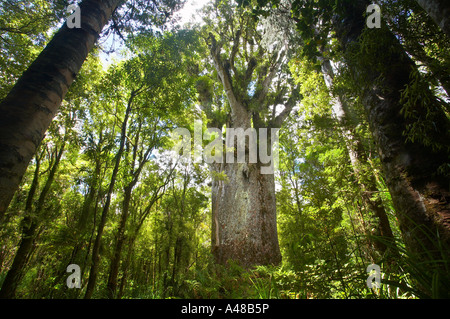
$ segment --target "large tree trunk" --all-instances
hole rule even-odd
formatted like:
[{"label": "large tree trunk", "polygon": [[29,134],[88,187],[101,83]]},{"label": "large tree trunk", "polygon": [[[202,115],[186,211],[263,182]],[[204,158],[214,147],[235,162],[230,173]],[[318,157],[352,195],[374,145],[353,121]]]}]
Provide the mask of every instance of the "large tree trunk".
[{"label": "large tree trunk", "polygon": [[[361,97],[373,136],[377,145],[385,177],[396,211],[403,237],[409,251],[424,260],[435,260],[439,258],[437,241],[447,245],[450,241],[450,205],[449,178],[438,173],[439,167],[449,161],[449,154],[445,151],[439,151],[423,144],[420,139],[413,142],[409,141],[404,133],[409,125],[417,121],[429,120],[427,109],[432,110],[434,115],[433,121],[436,129],[432,137],[433,142],[444,144],[448,143],[450,130],[448,121],[441,109],[430,100],[426,108],[420,105],[420,99],[412,107],[416,118],[406,118],[402,113],[403,106],[401,93],[410,82],[410,76],[416,67],[406,54],[396,38],[384,26],[380,29],[367,30],[376,34],[377,40],[381,37],[384,41],[372,42],[370,49],[364,51],[365,59],[383,59],[384,65],[376,68],[370,63],[358,63],[349,59],[348,65],[358,83],[364,85]],[[352,18],[346,20],[345,25],[339,21],[335,21],[337,36],[345,51],[356,44],[365,26],[363,14],[370,1],[359,0],[346,4],[344,16]],[[387,56],[386,47],[390,48]],[[435,235],[439,232],[439,238]]]},{"label": "large tree trunk", "polygon": [[223,169],[227,176],[227,181],[214,181],[212,187],[212,237],[213,253],[217,262],[224,264],[230,259],[244,266],[278,264],[281,260],[281,256],[278,242],[276,216],[275,184],[273,174],[260,174],[260,165],[256,164],[237,163],[231,164],[224,163]]},{"label": "large tree trunk", "polygon": [[418,4],[422,7],[443,31],[450,37],[450,2],[447,0],[416,0]]},{"label": "large tree trunk", "polygon": [[[212,163],[213,170],[227,174],[225,180],[214,180],[212,187],[212,247],[216,262],[224,265],[229,259],[245,267],[260,265],[277,264],[281,262],[281,255],[278,242],[276,215],[276,203],[274,174],[261,174],[262,165],[258,156],[257,163],[250,163],[249,159],[250,141],[245,138],[245,163],[237,163],[237,144],[235,144],[234,157],[234,163],[229,161],[225,155],[222,163]],[[233,110],[231,127],[245,130],[250,128],[250,114],[238,101],[230,102]],[[271,143],[267,143],[270,149]],[[232,147],[227,144],[226,148]],[[261,147],[261,143],[256,143]]]},{"label": "large tree trunk", "polygon": [[[245,163],[240,163],[236,154],[236,145],[232,140],[227,141],[225,150],[235,144],[234,159],[233,163],[224,156],[223,163],[213,163],[210,168],[217,173],[226,173],[226,179],[213,180],[212,191],[212,249],[216,262],[224,264],[230,259],[245,267],[257,265],[279,264],[281,260],[277,231],[275,187],[274,174],[262,174],[262,159],[258,155],[256,161],[250,161],[250,138],[241,137],[246,140],[238,140],[237,144],[243,144],[245,149]],[[258,110],[250,110],[242,96],[234,86],[229,67],[228,62],[223,61],[221,54],[221,46],[217,42],[214,36],[210,34],[210,52],[212,59],[231,109],[227,126],[227,133],[230,128],[247,130],[252,128],[252,120],[254,129],[264,128],[264,124],[259,115]],[[257,104],[263,106],[270,86],[279,65],[277,60],[269,69],[268,74],[264,74],[264,80],[253,98],[257,97]],[[296,100],[293,95],[286,104],[284,110],[265,127],[268,131],[272,128],[279,128],[284,120],[292,109]],[[212,102],[211,97],[207,90],[199,90],[200,101],[205,112],[208,116]],[[271,154],[273,159],[272,144],[273,136],[269,136],[272,132],[267,132],[267,150],[261,150],[267,154]],[[238,49],[240,32],[238,30],[231,58],[232,61]],[[256,66],[256,60],[248,62],[246,74],[251,74]],[[257,130],[255,142],[259,148],[264,146]],[[213,116],[211,123],[222,125]],[[234,79],[239,82],[238,76]]]},{"label": "large tree trunk", "polygon": [[86,0],[81,3],[81,28],[70,29],[64,24],[42,52],[21,77],[0,105],[0,221],[19,185],[29,163],[59,107],[64,97],[103,28],[118,5],[119,0]]}]

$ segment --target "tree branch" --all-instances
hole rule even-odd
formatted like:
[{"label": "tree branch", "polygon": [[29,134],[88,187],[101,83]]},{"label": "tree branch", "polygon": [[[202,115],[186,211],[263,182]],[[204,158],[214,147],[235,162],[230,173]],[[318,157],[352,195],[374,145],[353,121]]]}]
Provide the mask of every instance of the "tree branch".
[{"label": "tree branch", "polygon": [[210,47],[211,58],[212,57],[215,68],[217,71],[220,79],[222,83],[226,94],[231,106],[237,105],[238,101],[235,94],[233,89],[232,80],[228,70],[225,67],[220,55],[220,51],[221,47],[217,45],[217,41],[212,33],[208,34],[211,42]]},{"label": "tree branch", "polygon": [[299,92],[298,87],[295,87],[285,105],[284,109],[280,114],[270,121],[269,126],[272,128],[280,128],[282,124],[287,117],[291,112],[293,108],[300,99],[301,101],[301,96]]},{"label": "tree branch", "polygon": [[232,50],[230,56],[230,66],[235,74],[237,74],[235,67],[235,57],[239,50],[239,46],[240,40],[241,31],[239,28],[236,33],[233,40],[233,45]]},{"label": "tree branch", "polygon": [[253,98],[259,105],[263,102],[267,95],[271,84],[277,72],[285,53],[284,54],[284,51],[280,53],[278,58],[275,63],[272,64],[267,75],[261,83],[262,76],[258,80],[258,88]]},{"label": "tree branch", "polygon": [[231,82],[231,78],[228,73],[225,69],[223,62],[220,55],[221,46],[218,45],[217,41],[212,33],[209,33],[210,45],[210,53],[213,60],[213,63],[216,69],[219,74],[220,79],[224,86],[231,88],[232,86]]}]

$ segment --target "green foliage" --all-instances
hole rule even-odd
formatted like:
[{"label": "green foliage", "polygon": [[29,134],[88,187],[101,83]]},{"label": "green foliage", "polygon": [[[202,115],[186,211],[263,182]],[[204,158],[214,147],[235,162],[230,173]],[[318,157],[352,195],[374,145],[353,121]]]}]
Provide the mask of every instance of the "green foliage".
[{"label": "green foliage", "polygon": [[[407,87],[402,91],[402,103],[403,101],[402,115],[411,121],[404,133],[410,141],[414,143],[418,141],[435,150],[449,150],[449,146],[446,139],[441,139],[439,130],[437,128],[440,124],[437,119],[442,114],[439,110],[450,110],[450,106],[446,101],[436,99],[436,94],[430,94],[429,82],[424,79],[416,69],[411,75],[411,81]],[[426,114],[419,114],[418,109],[426,110]],[[446,114],[450,120],[450,114],[448,111]]]},{"label": "green foliage", "polygon": [[51,28],[57,24],[64,13],[63,1],[25,0],[20,0],[16,1],[2,1],[0,4],[0,100],[4,98],[9,91],[20,76],[37,56],[51,36]]},{"label": "green foliage", "polygon": [[[106,219],[100,250],[101,259],[94,298],[111,297],[108,287],[113,257],[119,251],[119,267],[114,298],[254,298],[258,299],[355,298],[448,298],[449,266],[448,249],[441,240],[433,241],[434,249],[419,257],[406,249],[395,216],[391,196],[387,189],[359,95],[370,84],[364,76],[355,79],[342,67],[337,68],[332,88],[325,84],[318,57],[333,58],[341,67],[341,49],[330,35],[334,15],[344,14],[348,1],[293,1],[289,16],[280,17],[279,1],[239,1],[241,7],[230,1],[215,1],[204,12],[206,24],[189,30],[155,31],[149,23],[161,25],[180,2],[165,1],[160,9],[146,12],[146,1],[127,1],[126,6],[115,13],[116,31],[126,33],[126,58],[104,70],[97,51],[92,52],[70,90],[35,157],[31,162],[0,229],[0,285],[11,267],[27,225],[37,224],[32,247],[20,275],[16,298],[83,298],[91,266],[92,250],[116,159],[121,156],[109,214]],[[210,32],[217,39],[223,61],[234,59],[233,69],[229,64],[233,90],[251,111],[266,120],[291,97],[302,97],[280,132],[280,164],[276,179],[278,232],[283,261],[279,266],[257,266],[247,269],[232,261],[225,265],[216,264],[211,252],[211,180],[229,181],[224,172],[209,170],[203,165],[181,162],[171,154],[170,130],[184,126],[191,131],[200,111],[196,104],[201,100],[205,130],[208,125],[221,127],[229,121],[231,109],[223,86],[209,56]],[[436,149],[448,148],[448,141],[435,135],[437,109],[450,113],[445,98],[445,77],[435,69],[448,70],[448,40],[442,36],[426,37],[435,28],[411,0],[387,1],[390,15],[398,18],[387,22],[416,62],[423,61],[425,68],[412,72],[409,84],[402,92],[402,112],[409,124],[404,133],[412,143],[417,141]],[[6,95],[11,86],[41,50],[52,30],[61,17],[64,1],[35,1],[4,1],[0,6],[0,99]],[[366,31],[347,57],[380,71],[385,70],[392,52],[379,43],[390,43],[382,34]],[[282,53],[267,46],[273,38],[268,27],[283,28],[287,21],[296,23],[295,41],[284,35],[288,45],[279,72],[273,75],[278,82],[269,87],[263,103],[252,98],[264,91],[264,80]],[[373,201],[381,200],[395,237],[388,240],[376,232],[377,218],[364,203],[363,194]],[[65,284],[69,263],[79,264],[82,270],[82,289],[68,289]],[[382,286],[378,289],[368,289],[366,267],[374,262],[382,267]],[[360,143],[364,160],[356,165],[351,160],[348,137],[343,131],[349,131]],[[347,101],[352,117],[341,123],[332,111],[336,97]],[[122,154],[117,153],[126,110],[131,104]],[[375,243],[383,243],[389,249],[398,253],[394,258],[376,248]],[[360,186],[371,178],[375,180],[374,190],[364,193]],[[423,230],[425,238],[437,238],[431,230]],[[246,44],[237,51],[236,37]],[[414,36],[420,39],[421,47],[413,45]],[[418,116],[418,109],[426,109],[424,118]],[[124,242],[121,251],[116,250],[120,239]],[[323,22],[318,30],[311,29],[319,21]],[[64,149],[57,167],[57,153]],[[49,179],[53,166],[56,174]]]}]

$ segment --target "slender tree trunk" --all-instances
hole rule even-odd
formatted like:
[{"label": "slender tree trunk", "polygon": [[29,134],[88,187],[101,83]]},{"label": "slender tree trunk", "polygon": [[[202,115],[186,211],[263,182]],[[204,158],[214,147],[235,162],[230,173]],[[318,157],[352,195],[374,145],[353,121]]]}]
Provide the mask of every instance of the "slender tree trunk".
[{"label": "slender tree trunk", "polygon": [[21,77],[0,105],[0,221],[19,185],[29,163],[74,79],[102,30],[120,1],[116,0],[85,0],[80,4],[81,12],[81,28],[69,29],[65,23],[41,53]]},{"label": "slender tree trunk", "polygon": [[[383,41],[372,43],[370,49],[365,51],[367,59],[383,59],[384,66],[376,68],[370,63],[358,63],[349,59],[348,65],[358,83],[364,85],[361,98],[380,157],[385,178],[393,200],[403,237],[409,251],[426,260],[437,250],[436,230],[442,243],[448,245],[450,238],[450,206],[449,177],[438,173],[439,167],[450,160],[447,151],[438,151],[418,141],[412,142],[403,134],[412,121],[430,120],[426,111],[431,110],[435,114],[433,120],[436,129],[432,138],[435,143],[448,144],[450,130],[448,120],[440,108],[431,101],[426,108],[420,105],[420,99],[412,106],[416,119],[405,118],[402,112],[403,105],[401,94],[410,81],[410,74],[415,70],[415,65],[406,54],[396,38],[384,27],[366,31],[376,33],[377,39],[382,37]],[[344,16],[352,18],[347,20],[345,25],[339,21],[335,21],[337,37],[345,51],[356,44],[365,26],[363,14],[370,1],[359,0],[346,4]],[[387,57],[386,47],[390,48]],[[442,257],[434,255],[433,259]]]},{"label": "slender tree trunk", "polygon": [[127,282],[128,272],[132,257],[132,254],[134,250],[134,246],[136,238],[138,234],[138,232],[134,232],[136,233],[129,239],[127,255],[125,262],[122,268],[123,274],[120,285],[119,291],[117,297],[119,299],[121,299],[123,295],[126,282]]},{"label": "slender tree trunk", "polygon": [[121,130],[121,135],[119,147],[115,159],[115,165],[112,174],[105,204],[103,208],[101,218],[98,226],[97,233],[94,243],[92,255],[92,263],[90,271],[89,278],[84,299],[90,299],[94,291],[99,269],[100,261],[100,253],[101,241],[111,202],[111,199],[115,184],[125,144],[128,120],[131,112],[133,100],[135,96],[135,92],[132,92],[129,100],[122,125]]},{"label": "slender tree trunk", "polygon": [[128,218],[129,212],[129,207],[131,198],[132,186],[128,185],[125,189],[121,216],[117,233],[117,241],[115,246],[114,251],[113,257],[111,261],[110,270],[107,286],[107,291],[110,298],[114,298],[116,293],[117,283],[117,279],[119,271],[120,263],[122,252],[123,246],[126,240],[125,233],[126,223]]},{"label": "slender tree trunk", "polygon": [[94,209],[93,205],[96,199],[98,191],[98,180],[100,175],[101,169],[101,164],[100,160],[96,160],[95,168],[93,174],[93,178],[89,186],[89,189],[84,201],[82,209],[78,219],[76,227],[75,240],[76,241],[73,249],[71,255],[69,262],[64,266],[63,274],[65,275],[67,266],[73,263],[77,263],[78,256],[80,251],[85,244],[86,227],[88,220],[92,215]]},{"label": "slender tree trunk", "polygon": [[[25,207],[25,213],[29,215],[32,210],[33,199],[39,184],[40,158],[36,155],[36,163],[32,183],[29,190]],[[35,231],[25,226],[30,224],[30,219],[28,215],[23,219],[23,230],[22,239],[19,248],[19,250],[25,238],[28,238]],[[13,298],[14,294],[13,289],[7,288],[8,284],[3,284],[5,291],[11,291],[7,293],[3,291],[3,286],[0,292],[0,298]],[[19,274],[12,273],[10,276],[15,279],[9,280],[13,283],[19,281]],[[19,255],[23,255],[23,253],[18,251],[13,261],[17,263],[22,263],[22,261],[18,262],[21,257],[16,257]],[[21,265],[15,265],[10,268],[13,269],[20,269],[24,267]],[[24,247],[23,249],[26,250],[25,246],[30,245],[27,243],[23,243]]]},{"label": "slender tree trunk", "polygon": [[[32,249],[34,241],[35,232],[37,227],[37,223],[32,223],[28,226],[24,226],[22,233],[22,238],[18,249],[11,267],[6,276],[0,291],[0,299],[11,299],[15,297],[17,287],[23,274],[22,271],[26,264],[27,258]],[[24,219],[24,222],[29,222],[29,219]]]},{"label": "slender tree trunk", "polygon": [[95,201],[98,191],[99,186],[98,181],[101,171],[101,167],[102,163],[101,163],[100,159],[96,159],[95,164],[95,168],[93,172],[93,178],[89,186],[88,194],[87,194],[82,207],[81,213],[77,222],[76,230],[78,241],[77,246],[81,245],[79,238],[85,234],[87,222],[92,215],[93,209],[93,204]]},{"label": "slender tree trunk", "polygon": [[[148,157],[154,148],[154,144],[150,144],[150,145],[138,162],[137,168],[135,167],[138,150],[140,146],[139,142],[142,122],[139,122],[139,128],[136,134],[133,147],[132,158],[133,158],[129,174],[133,178],[124,188],[124,197],[122,205],[122,212],[117,233],[117,241],[114,250],[113,260],[111,260],[110,271],[107,286],[107,291],[110,298],[114,298],[116,294],[117,283],[117,279],[119,271],[122,252],[126,238],[125,234],[127,221],[128,219],[130,207],[130,203],[132,196],[132,190],[138,181],[143,168],[148,161]],[[150,209],[154,202],[151,200],[150,208],[146,206],[146,208]],[[142,223],[138,225],[137,231],[139,231]]]},{"label": "slender tree trunk", "polygon": [[38,181],[37,180],[38,176],[39,164],[37,166],[28,198],[27,197],[26,210],[27,214],[24,218],[23,223],[22,238],[17,252],[12,265],[5,278],[0,291],[0,298],[6,298],[10,299],[15,297],[17,287],[23,274],[23,271],[32,250],[36,235],[36,231],[39,225],[39,221],[37,220],[40,216],[44,207],[44,204],[58,168],[65,146],[65,138],[60,149],[56,153],[56,157],[45,184],[40,194],[35,211],[31,215],[32,205],[32,198],[36,189]]},{"label": "slender tree trunk", "polygon": [[[156,188],[151,198],[149,205],[147,205],[142,213],[142,215],[138,217],[138,222],[134,231],[128,238],[128,249],[127,256],[122,268],[123,274],[121,281],[120,288],[117,297],[119,300],[122,297],[128,274],[128,271],[131,260],[132,254],[136,240],[139,234],[141,228],[144,222],[150,213],[151,209],[156,201],[163,195],[158,192],[168,183],[170,175],[172,175],[173,169],[172,169],[168,177],[163,184]],[[113,264],[117,264],[115,267],[119,267],[119,263],[115,261],[111,261],[111,266],[110,275],[109,281],[115,281],[115,285],[110,287],[115,289],[109,289],[113,292],[112,296],[115,296],[116,286],[117,288],[117,282],[118,268],[116,269],[112,275],[115,276],[115,279],[111,277],[111,272],[112,274],[113,268]],[[154,265],[153,270],[153,278],[155,281],[155,276],[156,260],[157,258],[156,253],[158,250],[158,237],[156,236],[155,248],[155,252],[153,260]],[[123,249],[123,243],[116,245],[115,254],[121,255],[119,254]],[[123,241],[125,238],[123,235]],[[117,260],[121,259],[114,259]],[[122,219],[121,222],[122,225]]]},{"label": "slender tree trunk", "polygon": [[171,282],[172,287],[175,289],[176,279],[177,272],[179,265],[180,261],[181,249],[182,249],[181,244],[181,237],[177,237],[176,241],[175,239],[174,250],[174,255],[172,271]]},{"label": "slender tree trunk", "polygon": [[[87,255],[88,253],[90,243],[86,243],[86,225],[88,220],[94,212],[94,207],[93,205],[96,200],[98,189],[98,181],[101,171],[101,161],[97,158],[93,174],[93,178],[88,186],[89,190],[85,197],[82,209],[77,222],[75,234],[75,244],[69,258],[69,262],[65,257],[61,265],[57,276],[54,277],[53,286],[58,285],[67,275],[66,269],[68,265],[73,264],[84,265],[81,255],[80,254],[83,248],[87,248]],[[57,295],[76,296],[79,294],[79,289],[69,289],[66,284],[60,289],[53,289],[50,294],[50,299]]]},{"label": "slender tree trunk", "polygon": [[450,37],[450,2],[447,0],[416,0],[417,2],[429,15],[441,29],[444,32]]}]

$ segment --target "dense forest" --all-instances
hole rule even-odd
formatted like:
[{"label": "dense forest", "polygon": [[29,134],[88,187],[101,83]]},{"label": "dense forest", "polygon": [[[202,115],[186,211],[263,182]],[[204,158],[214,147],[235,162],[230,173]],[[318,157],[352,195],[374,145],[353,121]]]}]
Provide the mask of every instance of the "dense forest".
[{"label": "dense forest", "polygon": [[445,0],[212,0],[204,3],[190,22],[179,20],[188,4],[181,0],[0,0],[0,298],[35,299],[153,299],[178,298],[201,299],[340,299],[359,298],[401,299],[450,298],[450,3]]}]

